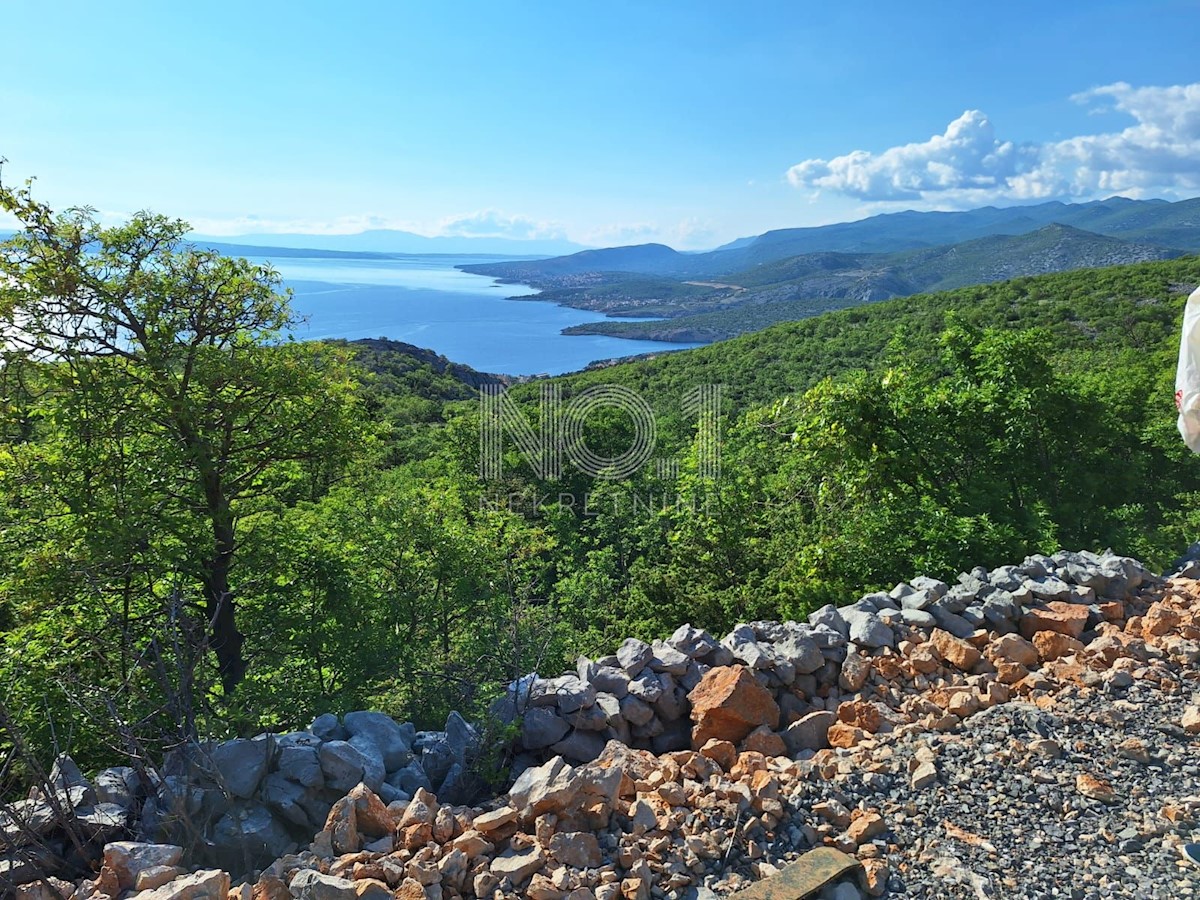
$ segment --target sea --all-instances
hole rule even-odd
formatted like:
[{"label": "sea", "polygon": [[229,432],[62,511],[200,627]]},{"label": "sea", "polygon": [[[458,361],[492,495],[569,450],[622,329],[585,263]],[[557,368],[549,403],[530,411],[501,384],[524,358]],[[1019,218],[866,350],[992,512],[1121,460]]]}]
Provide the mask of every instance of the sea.
[{"label": "sea", "polygon": [[257,260],[270,262],[294,293],[293,307],[305,320],[293,332],[298,339],[358,338],[389,338],[427,348],[480,371],[517,376],[559,374],[579,370],[596,361],[641,354],[668,352],[698,345],[622,339],[598,335],[563,335],[560,330],[571,325],[606,320],[603,314],[564,307],[549,302],[509,299],[536,295],[536,290],[525,285],[501,284],[491,278],[463,272],[456,265],[498,261],[498,257],[414,255],[381,259],[283,257]]}]

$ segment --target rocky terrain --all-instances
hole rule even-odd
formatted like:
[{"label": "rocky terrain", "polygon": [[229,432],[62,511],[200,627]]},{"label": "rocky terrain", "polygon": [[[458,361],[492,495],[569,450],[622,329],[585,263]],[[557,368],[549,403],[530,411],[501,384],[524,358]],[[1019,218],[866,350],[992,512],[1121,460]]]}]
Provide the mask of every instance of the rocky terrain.
[{"label": "rocky terrain", "polygon": [[[687,625],[663,642],[626,641],[614,654],[552,679],[531,675],[512,685],[494,713],[521,723],[511,789],[490,801],[475,801],[470,767],[481,741],[475,728],[453,715],[444,732],[421,734],[374,712],[322,717],[307,731],[182,750],[146,783],[114,768],[87,779],[63,758],[50,778],[56,788],[9,807],[0,819],[0,875],[19,899],[227,900],[520,897],[536,900],[660,900],[731,894],[758,897],[1136,898],[1200,896],[1200,873],[1177,850],[1200,831],[1200,567],[1193,561],[1165,582],[1130,558],[1067,552],[962,574],[953,586],[924,576],[842,608],[824,607],[803,623],[745,623],[720,640]],[[92,861],[93,876],[71,883],[42,875],[71,853]],[[88,845],[65,847],[66,825],[83,821]]]}]

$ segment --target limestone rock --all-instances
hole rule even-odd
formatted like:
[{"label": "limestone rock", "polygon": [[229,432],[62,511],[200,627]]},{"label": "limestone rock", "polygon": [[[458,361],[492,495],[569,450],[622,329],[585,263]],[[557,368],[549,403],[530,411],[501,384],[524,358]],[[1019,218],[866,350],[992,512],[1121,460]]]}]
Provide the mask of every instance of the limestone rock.
[{"label": "limestone rock", "polygon": [[415,731],[410,726],[403,726],[390,717],[380,712],[360,711],[348,713],[344,718],[344,725],[347,732],[353,737],[358,737],[368,741],[376,747],[382,757],[386,771],[392,771],[400,768],[410,762]]},{"label": "limestone rock", "polygon": [[294,876],[289,885],[290,894],[297,900],[357,900],[354,881],[326,874],[310,869],[304,869]]},{"label": "limestone rock", "polygon": [[635,676],[648,664],[653,657],[653,650],[651,646],[635,638],[628,638],[622,644],[616,654],[619,665],[628,675]]},{"label": "limestone rock", "polygon": [[527,710],[522,719],[522,745],[531,750],[546,748],[563,739],[570,730],[570,724],[552,708],[542,707],[535,707]]},{"label": "limestone rock", "polygon": [[492,874],[502,878],[508,877],[514,885],[521,885],[545,865],[546,859],[545,854],[539,846],[535,845],[525,850],[521,851],[510,849],[493,860],[489,867]]},{"label": "limestone rock", "polygon": [[121,887],[126,890],[135,886],[139,873],[147,869],[158,867],[172,867],[178,864],[182,858],[183,848],[175,845],[121,841],[107,844],[103,852],[103,865],[113,870]]},{"label": "limestone rock", "polygon": [[600,867],[602,860],[600,847],[595,834],[578,832],[558,832],[551,837],[549,845],[550,854],[557,862],[580,869]]},{"label": "limestone rock", "polygon": [[840,671],[838,680],[841,687],[845,690],[855,692],[861,690],[871,670],[870,661],[856,651],[847,654]]},{"label": "limestone rock", "polygon": [[273,738],[263,738],[230,740],[217,745],[212,752],[212,760],[224,786],[232,796],[244,799],[252,797],[266,773],[274,751]]},{"label": "limestone rock", "polygon": [[342,726],[336,716],[330,713],[325,713],[316,717],[307,730],[322,741],[341,740],[348,736],[346,731]]},{"label": "limestone rock", "polygon": [[666,642],[692,659],[697,659],[710,653],[718,647],[718,643],[715,638],[706,631],[685,624],[679,627]]},{"label": "limestone rock", "polygon": [[318,789],[324,787],[324,781],[318,749],[313,746],[285,746],[280,749],[277,762],[278,773],[287,778],[305,787]]},{"label": "limestone rock", "polygon": [[779,708],[772,696],[744,666],[737,665],[711,669],[689,695],[692,708],[693,733],[692,746],[697,750],[713,737],[738,743],[757,727],[764,725],[771,729],[778,729],[780,716]]},{"label": "limestone rock", "polygon": [[1027,611],[1021,620],[1020,627],[1021,634],[1028,639],[1040,631],[1049,631],[1063,634],[1077,639],[1082,633],[1087,623],[1089,612],[1088,607],[1057,601],[1047,604],[1044,608],[1036,607]]},{"label": "limestone rock", "polygon": [[587,731],[575,730],[568,736],[552,745],[551,751],[574,763],[586,763],[596,759],[604,749],[606,742],[599,734],[593,731]]},{"label": "limestone rock", "polygon": [[217,823],[210,838],[214,855],[227,869],[244,870],[246,861],[267,861],[283,855],[294,844],[286,828],[265,807],[253,805],[233,807]]},{"label": "limestone rock", "polygon": [[835,712],[824,710],[816,710],[807,714],[785,729],[782,736],[789,753],[793,756],[804,750],[820,750],[829,747],[828,732],[836,720]]},{"label": "limestone rock", "polygon": [[791,664],[798,674],[810,674],[818,670],[824,664],[824,657],[819,647],[814,639],[806,634],[795,632],[791,632],[783,640],[775,644],[775,653]]},{"label": "limestone rock", "polygon": [[366,761],[358,750],[348,742],[337,740],[331,740],[322,745],[319,752],[319,759],[326,786],[330,789],[342,793],[346,793],[364,778]]},{"label": "limestone rock", "polygon": [[220,870],[203,870],[177,878],[159,888],[135,894],[136,900],[228,900],[230,877],[227,872]]},{"label": "limestone rock", "polygon": [[870,648],[893,647],[895,642],[895,636],[891,628],[875,614],[869,613],[855,617],[850,623],[849,634],[849,640],[859,646]]},{"label": "limestone rock", "polygon": [[547,812],[559,812],[568,808],[581,789],[573,769],[558,755],[542,765],[525,769],[509,791],[509,803],[526,819]]},{"label": "limestone rock", "polygon": [[981,652],[965,640],[956,637],[941,629],[935,629],[932,634],[931,641],[934,647],[942,658],[947,662],[962,671],[970,671],[981,658]]}]

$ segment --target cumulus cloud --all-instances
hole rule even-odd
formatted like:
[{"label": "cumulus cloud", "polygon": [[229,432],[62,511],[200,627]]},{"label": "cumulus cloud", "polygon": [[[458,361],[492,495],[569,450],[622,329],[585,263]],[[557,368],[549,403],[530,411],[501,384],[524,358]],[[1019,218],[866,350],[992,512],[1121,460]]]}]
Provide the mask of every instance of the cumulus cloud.
[{"label": "cumulus cloud", "polygon": [[330,219],[263,217],[256,214],[226,218],[192,217],[189,222],[197,233],[219,237],[259,234],[280,233],[315,235],[333,235],[356,234],[367,230],[386,229],[413,231],[418,227],[415,223],[374,215],[343,216]]},{"label": "cumulus cloud", "polygon": [[227,236],[269,233],[293,233],[313,235],[342,235],[382,229],[400,230],[429,237],[443,236],[524,239],[557,239],[565,236],[562,227],[556,223],[536,220],[526,216],[489,209],[469,213],[447,216],[437,220],[410,220],[372,214],[342,216],[330,219],[280,218],[251,215],[223,219],[195,218],[191,223],[196,232],[216,236]]},{"label": "cumulus cloud", "polygon": [[999,139],[990,120],[980,110],[967,110],[942,133],[922,142],[893,147],[879,153],[858,150],[830,159],[808,159],[791,167],[786,176],[795,187],[820,192],[832,192],[867,201],[922,201],[949,204],[972,204],[1004,199],[1015,200],[1084,199],[1097,196],[1193,195],[1200,185],[1200,84],[1136,88],[1122,82],[1087,90],[1070,98],[1096,112],[1120,112],[1134,121],[1123,130],[1042,143],[1021,143]]},{"label": "cumulus cloud", "polygon": [[593,246],[618,246],[652,242],[664,243],[677,249],[696,249],[710,246],[714,243],[716,233],[711,223],[700,218],[690,217],[671,224],[646,221],[609,224],[596,227],[585,232],[578,238],[582,243]]},{"label": "cumulus cloud", "polygon": [[444,236],[503,238],[516,239],[562,239],[566,236],[562,226],[557,223],[537,220],[523,215],[509,214],[492,208],[475,212],[445,217],[436,226],[434,234]]}]

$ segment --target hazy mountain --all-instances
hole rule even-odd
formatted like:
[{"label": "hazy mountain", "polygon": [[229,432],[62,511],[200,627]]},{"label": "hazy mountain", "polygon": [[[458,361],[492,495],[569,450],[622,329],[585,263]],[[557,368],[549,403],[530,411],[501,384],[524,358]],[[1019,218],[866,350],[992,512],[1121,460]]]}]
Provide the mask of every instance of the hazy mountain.
[{"label": "hazy mountain", "polygon": [[1159,199],[1138,200],[1116,197],[1105,200],[1071,205],[1056,201],[1028,206],[990,207],[954,212],[926,212],[908,211],[879,215],[858,221],[807,228],[782,229],[735,241],[712,252],[731,260],[742,254],[741,260],[748,265],[799,254],[819,251],[886,252],[957,243],[989,235],[1029,233],[1052,223],[1064,224],[1107,236],[1185,250],[1200,250],[1200,198],[1171,202]]},{"label": "hazy mountain", "polygon": [[742,238],[707,253],[679,254],[658,243],[587,251],[538,263],[490,265],[471,269],[480,273],[541,286],[562,286],[564,279],[595,273],[622,272],[685,278],[725,277],[759,266],[812,253],[889,253],[949,246],[990,236],[1030,234],[1055,223],[1076,228],[1101,236],[1182,251],[1200,251],[1200,198],[1175,202],[1119,198],[1076,204],[1056,202],[1004,208],[989,207],[959,212],[902,212],[878,215],[860,221],[807,228],[780,229],[749,238]]},{"label": "hazy mountain", "polygon": [[248,244],[230,243],[192,236],[191,240],[198,247],[214,250],[226,256],[241,257],[295,258],[364,259],[392,259],[399,254],[363,251],[346,251],[296,247],[280,247]]},{"label": "hazy mountain", "polygon": [[755,330],[777,322],[804,318],[837,309],[896,297],[1056,272],[1174,258],[1183,255],[1181,251],[1124,241],[1057,224],[1023,235],[996,235],[947,246],[882,254],[829,252],[804,254],[723,276],[720,283],[710,283],[708,292],[682,294],[675,289],[676,282],[660,282],[657,292],[638,282],[636,294],[624,280],[610,285],[550,292],[545,299],[615,315],[656,315],[666,317],[662,322],[598,322],[572,327],[569,332],[673,341],[716,340]]},{"label": "hazy mountain", "polygon": [[623,272],[659,275],[686,275],[694,272],[710,254],[682,254],[665,245],[653,243],[612,248],[586,250],[569,255],[550,259],[517,262],[485,263],[463,266],[463,270],[497,275],[507,281],[532,283],[540,286],[547,281],[554,282],[583,273]]},{"label": "hazy mountain", "polygon": [[333,251],[412,254],[427,254],[541,256],[549,257],[572,253],[581,249],[581,245],[565,240],[523,240],[487,237],[429,237],[397,230],[370,230],[354,234],[251,234],[228,236],[191,235],[192,240],[259,247],[304,248]]}]

